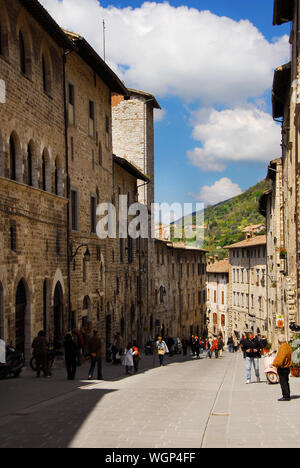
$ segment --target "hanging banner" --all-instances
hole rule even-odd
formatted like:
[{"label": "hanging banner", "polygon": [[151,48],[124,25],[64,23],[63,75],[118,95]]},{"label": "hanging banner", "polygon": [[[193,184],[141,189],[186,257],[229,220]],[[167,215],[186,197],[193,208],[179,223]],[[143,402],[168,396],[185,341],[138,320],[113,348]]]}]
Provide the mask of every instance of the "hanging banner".
[{"label": "hanging banner", "polygon": [[276,327],[279,328],[284,328],[284,316],[282,315],[277,315],[276,318]]}]

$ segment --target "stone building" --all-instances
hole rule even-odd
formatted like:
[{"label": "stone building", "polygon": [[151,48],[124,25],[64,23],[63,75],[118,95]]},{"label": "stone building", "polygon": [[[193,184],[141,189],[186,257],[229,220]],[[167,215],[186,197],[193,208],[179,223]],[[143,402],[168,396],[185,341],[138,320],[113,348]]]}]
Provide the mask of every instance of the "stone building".
[{"label": "stone building", "polygon": [[154,262],[155,254],[153,218],[154,214],[152,209],[154,200],[154,109],[160,109],[160,105],[152,94],[137,90],[129,89],[126,97],[118,93],[112,94],[112,131],[113,153],[128,161],[139,169],[142,173],[148,177],[148,181],[138,180],[138,196],[137,201],[148,208],[148,226],[146,238],[140,240],[143,246],[142,251],[145,265],[143,272],[144,278],[139,285],[141,299],[139,312],[141,319],[141,328],[143,337],[142,342],[146,340],[152,327],[151,317],[153,316],[154,310],[153,283],[156,271]]},{"label": "stone building", "polygon": [[190,247],[183,244],[167,242],[156,238],[155,243],[155,270],[156,270],[153,288],[154,304],[153,312],[150,319],[151,324],[150,329],[150,335],[155,336],[159,334],[166,336],[188,337],[192,334],[202,335],[203,336],[207,335],[206,318],[206,251],[201,249]]},{"label": "stone building", "polygon": [[227,246],[229,250],[229,280],[228,313],[228,335],[235,335],[238,337],[245,332],[252,332],[256,334],[260,333],[266,335],[268,328],[268,322],[266,300],[266,235],[249,237],[243,241]]},{"label": "stone building", "polygon": [[127,94],[127,90],[116,75],[96,53],[83,37],[71,32],[64,32],[77,49],[66,56],[66,65],[67,139],[70,208],[69,213],[69,242],[70,326],[94,328],[98,328],[101,337],[108,343],[112,342],[113,324],[117,320],[116,295],[117,286],[116,277],[113,273],[117,255],[114,249],[114,239],[109,237],[102,239],[97,235],[97,224],[100,218],[97,214],[98,204],[109,203],[114,204],[114,168],[112,146],[111,92]]},{"label": "stone building", "polygon": [[214,336],[220,333],[222,334],[224,342],[226,343],[229,336],[228,331],[228,304],[229,282],[229,260],[225,259],[220,261],[216,258],[213,262],[211,258],[207,262],[207,278],[206,282],[207,290],[207,327],[209,336]]},{"label": "stone building", "polygon": [[[140,237],[136,239],[132,238],[128,235],[128,227],[134,218],[130,213],[125,221],[126,225],[126,233],[122,234],[120,225],[126,210],[130,208],[132,204],[137,202],[138,196],[137,189],[138,181],[148,182],[149,178],[142,173],[136,166],[132,164],[126,159],[114,156],[114,191],[115,203],[117,214],[117,235],[113,246],[114,260],[109,267],[109,278],[115,278],[116,287],[114,293],[114,298],[113,302],[115,311],[112,322],[113,332],[120,332],[125,343],[136,340],[139,343],[143,343],[146,330],[144,330],[148,321],[148,311],[146,305],[145,289],[144,285],[147,284],[147,244],[148,240]],[[119,196],[126,197],[125,201],[126,205],[122,207],[122,201]]]},{"label": "stone building", "polygon": [[271,342],[277,343],[276,336],[289,329],[289,308],[294,306],[295,298],[295,290],[289,288],[289,278],[287,274],[287,257],[281,247],[285,244],[284,221],[284,211],[283,174],[282,159],[278,158],[270,162],[268,170],[267,177],[272,183],[272,189],[264,192],[259,201],[259,210],[262,215],[266,217],[267,243],[267,253],[266,286],[268,325],[268,337]]},{"label": "stone building", "polygon": [[38,2],[17,0],[6,1],[0,0],[0,78],[5,83],[6,93],[5,103],[0,104],[0,274],[0,335],[6,340],[15,344],[19,350],[24,351],[26,358],[30,357],[32,339],[41,328],[46,328],[53,338],[58,338],[67,321],[68,284],[67,257],[67,214],[64,103],[64,51],[72,49],[73,45],[50,16]]},{"label": "stone building", "polygon": [[[291,61],[277,68],[274,73],[272,97],[273,113],[273,118],[282,123],[282,202],[280,206],[280,213],[275,214],[277,218],[281,217],[283,225],[281,243],[278,247],[287,253],[285,263],[284,277],[281,286],[280,296],[284,298],[283,310],[285,326],[284,332],[288,337],[289,331],[288,324],[293,321],[300,322],[299,303],[300,292],[299,277],[299,158],[299,111],[300,107],[299,68],[299,27],[300,11],[299,2],[292,0],[274,0],[273,26],[291,22],[290,42],[291,46]],[[281,265],[277,274],[280,275]]]}]

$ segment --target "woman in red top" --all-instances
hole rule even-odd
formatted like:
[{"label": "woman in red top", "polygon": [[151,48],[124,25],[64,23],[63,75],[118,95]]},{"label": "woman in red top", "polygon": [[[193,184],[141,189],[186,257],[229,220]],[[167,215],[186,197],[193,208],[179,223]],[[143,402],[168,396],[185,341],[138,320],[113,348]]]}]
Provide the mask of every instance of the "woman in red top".
[{"label": "woman in red top", "polygon": [[133,355],[133,360],[135,372],[138,372],[139,361],[141,358],[141,356],[137,346],[135,342],[132,348],[133,350],[136,354]]}]

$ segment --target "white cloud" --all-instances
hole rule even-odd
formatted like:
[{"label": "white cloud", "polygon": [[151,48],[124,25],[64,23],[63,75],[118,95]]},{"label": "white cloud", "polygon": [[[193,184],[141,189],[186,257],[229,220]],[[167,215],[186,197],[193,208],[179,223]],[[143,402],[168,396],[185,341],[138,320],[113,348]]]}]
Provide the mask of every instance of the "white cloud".
[{"label": "white cloud", "polygon": [[160,122],[165,118],[166,114],[166,109],[154,109],[154,121],[158,123],[159,122]]},{"label": "white cloud", "polygon": [[238,105],[248,99],[260,96],[270,87],[274,68],[288,59],[289,50],[287,36],[275,39],[272,43],[266,40],[253,24],[247,20],[235,21],[229,18],[217,16],[208,11],[202,11],[184,6],[174,7],[166,3],[145,2],[140,8],[101,7],[97,0],[41,0],[43,4],[55,18],[60,25],[83,35],[102,56],[102,19],[106,24],[106,56],[110,64],[128,86],[151,92],[159,96],[168,95],[175,95],[187,100],[198,99],[207,106],[212,106],[217,103]]},{"label": "white cloud", "polygon": [[242,193],[242,189],[240,188],[238,184],[234,183],[228,178],[224,177],[217,181],[211,186],[206,185],[201,187],[199,194],[197,195],[191,193],[189,194],[198,201],[200,201],[206,205],[210,204],[214,205],[222,201],[227,200],[236,196]]},{"label": "white cloud", "polygon": [[225,169],[227,164],[232,162],[239,163],[263,163],[267,162],[278,155],[280,151],[281,129],[279,125],[274,122],[270,114],[252,106],[242,108],[228,109],[220,111],[213,109],[202,109],[192,114],[193,137],[201,142],[201,146],[195,148],[187,153],[188,158],[192,164],[199,167],[204,171],[216,171],[221,172]]}]

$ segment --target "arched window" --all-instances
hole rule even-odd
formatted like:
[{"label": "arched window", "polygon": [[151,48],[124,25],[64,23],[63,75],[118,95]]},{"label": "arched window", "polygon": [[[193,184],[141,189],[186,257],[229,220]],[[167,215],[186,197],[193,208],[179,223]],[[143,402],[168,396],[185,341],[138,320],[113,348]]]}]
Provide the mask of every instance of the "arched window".
[{"label": "arched window", "polygon": [[52,93],[51,92],[52,81],[51,76],[51,64],[49,55],[46,53],[42,55],[42,73],[43,91],[48,94]]},{"label": "arched window", "polygon": [[20,65],[20,69],[23,74],[26,74],[26,52],[24,39],[21,29],[19,32],[19,51]]},{"label": "arched window", "polygon": [[53,193],[54,193],[59,196],[63,196],[63,174],[62,165],[59,157],[57,157],[54,163],[53,185]]},{"label": "arched window", "polygon": [[45,192],[46,190],[46,158],[45,153],[43,153],[42,158],[42,188]]},{"label": "arched window", "polygon": [[16,150],[15,143],[12,135],[10,138],[9,146],[10,164],[10,179],[12,180],[16,180]]},{"label": "arched window", "polygon": [[27,183],[29,186],[33,186],[33,159],[32,152],[30,146],[31,145],[28,145],[27,154]]},{"label": "arched window", "polygon": [[47,150],[45,149],[43,152],[42,158],[41,177],[41,189],[45,191],[51,191],[51,184],[50,163],[50,158]]},{"label": "arched window", "polygon": [[54,192],[57,196],[58,194],[58,172],[57,161],[55,161],[54,166]]}]

